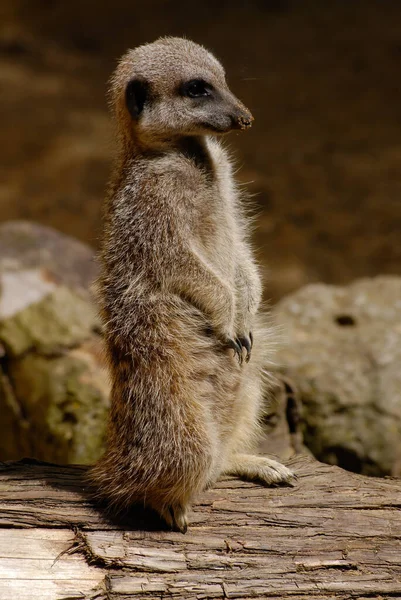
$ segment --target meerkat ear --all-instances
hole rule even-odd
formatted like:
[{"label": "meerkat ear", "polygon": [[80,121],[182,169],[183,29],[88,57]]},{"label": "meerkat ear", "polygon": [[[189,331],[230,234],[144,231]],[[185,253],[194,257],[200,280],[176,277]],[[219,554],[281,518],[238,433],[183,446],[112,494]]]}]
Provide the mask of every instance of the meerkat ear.
[{"label": "meerkat ear", "polygon": [[132,79],[127,85],[125,95],[125,99],[127,108],[130,114],[133,119],[137,119],[141,113],[149,95],[149,84],[146,80],[140,79]]}]

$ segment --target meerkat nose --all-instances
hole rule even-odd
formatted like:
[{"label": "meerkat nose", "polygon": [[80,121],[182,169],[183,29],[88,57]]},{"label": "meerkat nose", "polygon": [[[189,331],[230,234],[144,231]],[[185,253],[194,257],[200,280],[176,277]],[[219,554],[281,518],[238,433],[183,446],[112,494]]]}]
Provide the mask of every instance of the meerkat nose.
[{"label": "meerkat nose", "polygon": [[245,129],[250,128],[254,119],[252,115],[249,110],[241,107],[233,116],[232,114],[232,119],[233,125],[237,128],[241,129]]},{"label": "meerkat nose", "polygon": [[241,116],[238,118],[238,122],[241,129],[245,129],[251,127],[253,122],[254,118],[251,113],[247,113],[245,116]]}]

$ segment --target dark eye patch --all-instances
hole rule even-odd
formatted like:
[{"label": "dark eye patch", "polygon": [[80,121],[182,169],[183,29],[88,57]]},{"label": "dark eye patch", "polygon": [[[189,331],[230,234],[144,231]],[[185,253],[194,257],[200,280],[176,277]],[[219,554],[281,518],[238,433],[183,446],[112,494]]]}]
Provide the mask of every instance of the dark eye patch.
[{"label": "dark eye patch", "polygon": [[180,94],[185,97],[194,98],[199,98],[211,96],[213,91],[213,86],[202,79],[194,79],[189,81],[183,82],[180,87]]}]

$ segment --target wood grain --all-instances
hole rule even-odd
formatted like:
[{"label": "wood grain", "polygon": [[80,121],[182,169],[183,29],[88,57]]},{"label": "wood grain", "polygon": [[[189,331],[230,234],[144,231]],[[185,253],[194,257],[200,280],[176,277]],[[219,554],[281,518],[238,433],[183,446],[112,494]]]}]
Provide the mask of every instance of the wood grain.
[{"label": "wood grain", "polygon": [[162,530],[156,517],[139,509],[117,522],[109,518],[90,501],[84,478],[87,468],[78,466],[60,466],[30,461],[3,464],[0,468],[0,600],[78,600],[178,599],[199,600],[213,598],[249,599],[254,598],[334,599],[401,598],[401,480],[367,478],[319,463],[308,457],[298,457],[288,463],[299,476],[295,488],[267,488],[227,477],[201,496],[194,507],[187,535]]}]

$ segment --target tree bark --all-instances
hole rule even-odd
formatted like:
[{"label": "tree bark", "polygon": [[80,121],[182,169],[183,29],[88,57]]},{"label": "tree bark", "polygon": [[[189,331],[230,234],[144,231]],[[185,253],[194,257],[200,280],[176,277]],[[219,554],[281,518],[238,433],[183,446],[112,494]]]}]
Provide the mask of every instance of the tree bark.
[{"label": "tree bark", "polygon": [[201,496],[193,509],[190,527],[186,535],[161,530],[161,525],[153,515],[138,509],[118,521],[109,518],[91,502],[85,482],[86,466],[60,466],[32,461],[1,464],[0,472],[0,600],[74,600],[183,599],[187,600],[272,598],[304,600],[312,598],[329,599],[401,598],[401,480],[368,478],[319,463],[308,457],[299,457],[287,462],[299,477],[295,487],[268,488],[227,477]]}]

